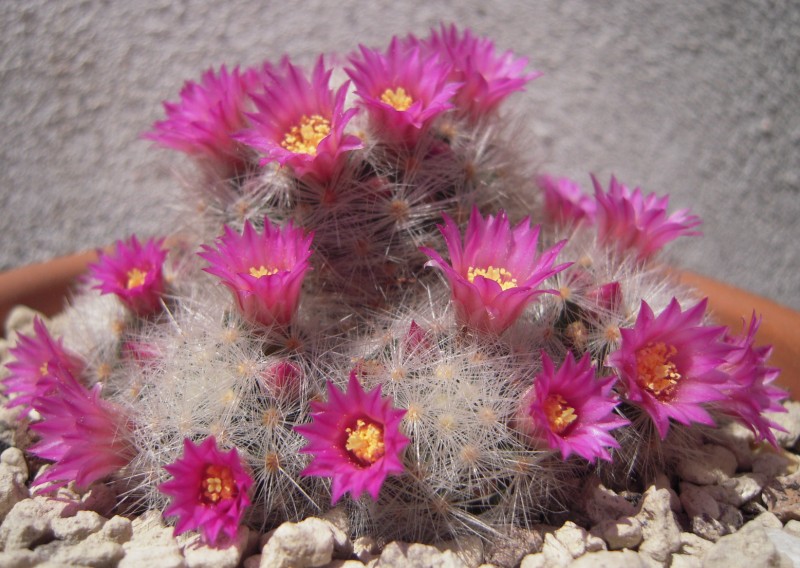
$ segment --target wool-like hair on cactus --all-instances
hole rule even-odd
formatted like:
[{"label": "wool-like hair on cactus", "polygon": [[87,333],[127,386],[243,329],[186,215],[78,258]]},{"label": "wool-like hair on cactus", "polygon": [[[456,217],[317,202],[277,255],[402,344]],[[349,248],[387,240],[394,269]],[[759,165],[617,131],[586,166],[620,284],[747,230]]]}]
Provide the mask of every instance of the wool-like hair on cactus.
[{"label": "wool-like hair on cactus", "polygon": [[63,337],[54,340],[41,321],[13,347],[5,385],[12,402],[34,417],[41,440],[33,452],[55,463],[42,480],[86,484],[103,478],[118,489],[120,508],[161,510],[180,533],[197,529],[208,544],[224,546],[243,522],[263,529],[341,506],[354,533],[423,541],[471,535],[494,539],[512,525],[529,526],[569,506],[579,479],[594,471],[621,487],[644,482],[655,468],[669,468],[684,436],[735,419],[768,443],[777,443],[764,412],[778,410],[785,393],[773,385],[778,372],[766,365],[769,349],[754,346],[757,314],[742,333],[712,324],[704,300],[676,282],[662,262],[661,249],[677,237],[695,235],[699,219],[685,210],[669,213],[667,199],[611,180],[607,188],[593,177],[593,196],[573,181],[536,172],[507,98],[539,76],[526,61],[467,30],[444,25],[424,37],[393,38],[385,49],[359,46],[346,60],[340,85],[323,55],[307,70],[285,58],[249,69],[223,66],[185,84],[177,101],[164,103],[166,114],[144,137],[189,155],[197,169],[171,198],[181,217],[157,239],[121,241],[92,266],[88,281],[62,317]]}]

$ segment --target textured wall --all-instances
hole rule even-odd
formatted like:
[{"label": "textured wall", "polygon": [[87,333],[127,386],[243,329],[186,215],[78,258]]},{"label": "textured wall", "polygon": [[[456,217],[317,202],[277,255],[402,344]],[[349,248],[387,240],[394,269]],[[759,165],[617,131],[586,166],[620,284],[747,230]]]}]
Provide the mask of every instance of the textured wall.
[{"label": "textured wall", "polygon": [[704,219],[705,236],[672,247],[681,264],[800,308],[800,126],[800,5],[787,0],[678,2],[474,0],[464,1],[314,1],[104,0],[6,0],[0,4],[0,115],[4,129],[0,149],[0,192],[2,247],[0,267],[8,267],[107,243],[130,233],[153,234],[170,214],[159,210],[161,196],[176,186],[169,171],[172,158],[137,137],[162,115],[161,100],[176,98],[183,81],[222,63],[250,65],[288,53],[297,61],[308,62],[320,51],[347,53],[359,43],[383,47],[392,34],[423,33],[442,19],[466,26],[529,58],[533,67],[547,73],[516,99],[542,143],[535,157],[550,172],[568,174],[588,183],[587,171],[606,179],[613,171],[624,183],[671,195],[674,208],[689,206]]}]

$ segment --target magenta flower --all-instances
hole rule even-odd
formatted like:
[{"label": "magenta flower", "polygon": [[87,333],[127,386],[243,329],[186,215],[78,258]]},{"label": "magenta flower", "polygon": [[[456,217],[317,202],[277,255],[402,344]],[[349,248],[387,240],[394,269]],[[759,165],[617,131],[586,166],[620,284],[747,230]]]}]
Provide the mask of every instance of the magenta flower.
[{"label": "magenta flower", "polygon": [[268,326],[273,324],[284,325],[289,323],[298,306],[302,283],[309,266],[310,248],[314,233],[305,234],[302,229],[294,227],[290,220],[283,228],[273,224],[265,216],[263,233],[259,233],[247,220],[244,225],[243,234],[239,235],[226,225],[224,235],[216,241],[216,248],[204,244],[199,255],[211,264],[205,271],[218,277],[231,292],[240,311],[246,319]]},{"label": "magenta flower", "polygon": [[777,447],[777,441],[771,429],[784,430],[781,426],[764,416],[763,412],[786,412],[786,408],[779,402],[788,397],[788,393],[772,384],[780,373],[779,369],[767,366],[767,361],[772,351],[772,347],[755,347],[755,336],[761,320],[753,313],[745,334],[738,336],[731,336],[726,333],[722,340],[734,348],[727,356],[721,369],[728,373],[730,379],[719,389],[727,396],[713,404],[716,409],[735,418],[750,428],[759,439],[766,440]]},{"label": "magenta flower", "polygon": [[17,395],[6,403],[8,408],[22,406],[21,419],[28,415],[36,398],[43,395],[51,388],[57,376],[54,371],[60,368],[73,375],[80,376],[85,368],[83,360],[77,355],[63,347],[61,340],[54,340],[39,317],[34,319],[34,335],[30,337],[23,334],[18,334],[17,343],[8,353],[15,359],[5,365],[10,374],[2,381],[7,395]]},{"label": "magenta flower", "polygon": [[709,425],[715,424],[704,406],[725,397],[719,389],[729,376],[719,368],[733,349],[720,340],[725,328],[701,325],[708,300],[702,301],[687,311],[683,311],[675,298],[657,318],[650,307],[643,299],[634,328],[621,329],[621,347],[608,357],[607,365],[615,369],[621,378],[623,398],[638,405],[650,415],[662,439],[667,435],[670,418],[687,425],[693,422]]},{"label": "magenta flower", "polygon": [[404,469],[400,454],[410,441],[400,432],[399,425],[406,411],[393,408],[391,398],[381,398],[381,386],[365,393],[358,380],[355,369],[350,375],[347,391],[343,393],[328,382],[328,403],[312,402],[313,422],[295,427],[296,431],[308,439],[308,443],[301,452],[312,454],[314,458],[301,474],[311,476],[330,477],[332,481],[332,504],[336,503],[348,491],[355,500],[366,491],[376,501],[382,485],[388,474],[401,473]]},{"label": "magenta flower", "polygon": [[542,372],[536,376],[534,385],[524,404],[521,425],[534,440],[541,440],[551,448],[560,450],[565,461],[574,452],[592,463],[598,458],[610,461],[611,456],[607,448],[618,448],[619,444],[609,432],[629,422],[613,412],[619,401],[611,394],[615,378],[597,379],[590,357],[587,353],[577,363],[570,351],[561,367],[556,372],[552,361],[546,353],[542,352]]},{"label": "magenta flower", "polygon": [[455,25],[446,26],[442,24],[439,32],[432,30],[430,38],[422,42],[427,49],[440,55],[442,60],[453,64],[451,78],[461,84],[454,98],[455,106],[461,112],[474,119],[484,116],[494,111],[511,93],[522,90],[528,82],[541,76],[540,72],[524,73],[528,59],[516,57],[510,50],[498,55],[495,51],[495,45],[490,39],[473,36],[469,28],[460,33]]},{"label": "magenta flower", "polygon": [[241,144],[232,138],[232,134],[247,127],[249,123],[245,113],[253,105],[249,95],[257,84],[258,74],[254,71],[240,72],[238,66],[230,73],[223,64],[217,74],[212,68],[204,72],[200,83],[187,80],[180,93],[180,101],[176,103],[163,102],[168,119],[154,123],[152,130],[144,134],[145,138],[152,140],[162,146],[175,149],[200,159],[235,169],[245,164],[247,151]]},{"label": "magenta flower", "polygon": [[93,287],[100,290],[102,294],[113,293],[130,309],[139,316],[145,316],[161,310],[161,299],[165,291],[165,282],[163,274],[163,266],[167,253],[162,247],[164,240],[150,239],[141,245],[134,234],[127,242],[117,241],[113,253],[100,252],[98,261],[88,267],[90,276],[100,283]]},{"label": "magenta flower", "polygon": [[98,383],[90,390],[79,383],[65,367],[57,367],[52,370],[56,378],[51,389],[33,402],[33,407],[42,415],[42,420],[32,425],[31,429],[39,433],[41,440],[28,450],[40,458],[54,461],[53,466],[37,478],[34,484],[53,483],[46,491],[52,491],[74,480],[78,487],[85,488],[95,481],[102,479],[126,466],[134,456],[129,420],[124,410],[99,396],[101,387]]},{"label": "magenta flower", "polygon": [[701,232],[691,230],[702,223],[698,216],[690,215],[688,209],[684,209],[667,216],[668,196],[659,199],[654,193],[645,197],[639,187],[631,191],[612,176],[608,192],[604,192],[597,179],[592,176],[597,204],[596,215],[599,239],[606,244],[615,247],[621,252],[630,250],[635,251],[640,260],[646,260],[661,249],[667,243],[681,236],[701,235]]},{"label": "magenta flower", "polygon": [[253,96],[258,112],[248,115],[254,126],[238,134],[234,137],[263,153],[261,164],[277,161],[281,165],[290,166],[297,176],[309,175],[321,180],[329,179],[338,168],[345,153],[363,147],[359,137],[345,134],[344,129],[355,113],[356,109],[343,110],[348,84],[342,85],[335,93],[329,86],[331,71],[325,69],[322,56],[314,68],[310,80],[285,58],[278,68],[265,66],[265,94]]},{"label": "magenta flower", "polygon": [[451,66],[441,61],[437,54],[421,55],[419,46],[406,44],[394,36],[385,54],[360,45],[360,56],[356,55],[350,57],[351,68],[345,69],[355,85],[357,94],[366,108],[373,126],[380,136],[391,140],[412,143],[426,130],[437,116],[454,107],[450,101],[460,84],[448,80]]},{"label": "magenta flower", "polygon": [[538,176],[537,181],[543,192],[545,201],[544,208],[546,216],[555,224],[563,226],[575,226],[585,221],[590,224],[594,222],[596,211],[596,202],[589,196],[585,194],[577,183],[567,178],[555,178],[546,175]]},{"label": "magenta flower", "polygon": [[188,438],[184,439],[184,455],[164,468],[174,479],[159,485],[160,492],[172,498],[171,503],[164,512],[165,516],[178,516],[174,532],[175,537],[191,530],[200,530],[202,541],[215,547],[221,532],[230,540],[235,537],[244,512],[250,503],[249,491],[254,482],[243,466],[235,447],[226,453],[218,449],[216,441],[212,435],[197,446]]},{"label": "magenta flower", "polygon": [[424,247],[419,249],[431,258],[427,265],[442,269],[449,283],[458,318],[462,323],[475,329],[499,334],[512,324],[528,304],[540,294],[558,292],[537,288],[544,280],[568,267],[571,263],[561,264],[554,267],[553,263],[566,241],[562,241],[540,255],[536,254],[540,226],[532,228],[528,217],[512,229],[506,214],[502,211],[495,217],[490,215],[484,219],[477,208],[473,208],[462,245],[458,227],[450,217],[444,214],[445,226],[438,226],[445,239],[451,263],[447,264],[436,251]]}]

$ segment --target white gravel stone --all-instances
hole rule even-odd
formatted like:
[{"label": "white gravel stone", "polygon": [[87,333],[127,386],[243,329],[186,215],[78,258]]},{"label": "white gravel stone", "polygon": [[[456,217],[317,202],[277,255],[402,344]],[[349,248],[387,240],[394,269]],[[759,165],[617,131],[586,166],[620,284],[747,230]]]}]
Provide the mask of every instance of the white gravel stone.
[{"label": "white gravel stone", "polygon": [[365,565],[361,562],[357,560],[347,560],[337,559],[339,560],[334,560],[325,567],[328,568],[363,568]]},{"label": "white gravel stone", "polygon": [[722,567],[729,568],[752,568],[758,566],[767,566],[784,568],[789,568],[793,565],[790,560],[779,553],[772,541],[768,539],[765,528],[759,523],[750,521],[740,531],[723,537],[704,554],[703,561],[703,567],[714,568]]},{"label": "white gravel stone", "polygon": [[503,534],[499,537],[486,548],[484,562],[501,566],[516,566],[525,555],[540,551],[543,541],[542,530],[537,530],[508,526],[503,528]]},{"label": "white gravel stone", "polygon": [[64,518],[56,518],[51,521],[51,528],[56,539],[71,541],[78,541],[86,539],[91,534],[100,531],[107,520],[93,511],[78,511],[75,516]]},{"label": "white gravel stone", "polygon": [[783,403],[788,412],[784,413],[765,413],[766,417],[784,428],[787,432],[782,432],[777,430],[773,430],[777,441],[780,446],[786,448],[790,448],[794,446],[800,438],[800,401],[789,401]]},{"label": "white gravel stone", "polygon": [[683,554],[695,556],[700,556],[706,552],[713,544],[712,542],[701,537],[693,533],[683,532],[681,535],[681,543],[680,552]]},{"label": "white gravel stone", "polygon": [[583,498],[583,509],[593,524],[609,519],[616,519],[622,517],[630,517],[636,515],[636,508],[623,497],[602,485],[597,478],[594,478],[586,485]]},{"label": "white gravel stone", "polygon": [[303,568],[323,566],[331,562],[334,548],[334,536],[327,521],[311,517],[299,523],[284,523],[274,530],[262,550],[261,566],[265,568]]},{"label": "white gravel stone", "polygon": [[677,473],[681,479],[698,485],[709,485],[721,482],[735,474],[737,466],[737,460],[733,452],[722,446],[714,444],[704,444],[701,449],[703,458],[699,460],[695,454],[688,455],[677,462]]},{"label": "white gravel stone", "polygon": [[601,551],[588,553],[577,559],[570,565],[570,568],[644,568],[646,565],[638,553],[630,550],[625,550],[621,551]]},{"label": "white gravel stone", "polygon": [[761,452],[754,460],[752,468],[754,473],[759,473],[769,479],[779,476],[784,475],[788,472],[791,461],[786,455],[772,452]]},{"label": "white gravel stone", "polygon": [[464,537],[457,540],[446,541],[434,544],[437,549],[443,552],[450,550],[469,568],[476,568],[483,563],[484,555],[483,541],[479,538],[474,536],[472,537]]},{"label": "white gravel stone", "polygon": [[0,566],[7,568],[33,568],[39,564],[36,554],[28,549],[25,548],[21,549],[0,552]]},{"label": "white gravel stone", "polygon": [[7,317],[5,322],[6,336],[12,344],[16,340],[12,339],[15,333],[24,333],[29,336],[33,329],[33,322],[34,318],[39,317],[46,325],[48,320],[42,313],[23,305],[17,305],[12,308]]},{"label": "white gravel stone", "polygon": [[719,519],[721,514],[720,507],[715,499],[703,487],[685,482],[680,483],[680,497],[683,508],[689,518],[691,518],[704,515],[714,519]]},{"label": "white gravel stone", "polygon": [[199,535],[195,535],[183,545],[182,549],[187,568],[234,568],[239,565],[249,542],[249,528],[240,525],[233,541],[224,546],[212,547],[203,544]]},{"label": "white gravel stone", "polygon": [[33,548],[37,543],[49,541],[54,537],[50,524],[51,516],[47,514],[47,509],[43,502],[35,499],[24,499],[15,504],[6,516],[0,528],[0,550],[6,551],[24,548]]},{"label": "white gravel stone", "polygon": [[98,538],[87,538],[87,539],[75,542],[57,540],[38,547],[34,551],[41,562],[47,561],[60,566],[88,566],[96,568],[109,568],[116,567],[119,561],[123,558],[125,551],[121,545],[108,541],[104,541]]},{"label": "white gravel stone", "polygon": [[448,568],[466,568],[465,564],[451,551],[440,552],[436,547],[420,544],[412,544],[396,542],[392,542],[385,547],[380,557],[378,564],[381,568],[407,568],[411,567]]},{"label": "white gravel stone", "polygon": [[702,562],[700,558],[685,554],[680,554],[676,553],[671,556],[669,564],[669,568],[701,568]]},{"label": "white gravel stone", "polygon": [[767,537],[777,549],[779,553],[788,557],[793,562],[794,566],[800,566],[800,537],[794,535],[779,529],[773,528],[765,528]]},{"label": "white gravel stone", "polygon": [[163,545],[139,545],[125,548],[125,555],[118,565],[118,568],[140,568],[152,566],[162,568],[186,568],[185,561],[177,545]]},{"label": "white gravel stone", "polygon": [[121,544],[127,542],[132,538],[133,530],[131,521],[124,517],[117,515],[108,520],[103,526],[101,532],[102,536],[107,540]]},{"label": "white gravel stone", "polygon": [[643,541],[638,549],[640,553],[646,555],[660,563],[665,563],[671,554],[679,550],[681,543],[680,536],[681,530],[670,507],[670,496],[668,490],[651,487],[643,494],[641,509],[636,516],[642,527]]},{"label": "white gravel stone", "polygon": [[795,536],[800,537],[800,521],[794,520],[789,520],[783,528],[785,531]]},{"label": "white gravel stone", "polygon": [[536,553],[534,554],[529,554],[523,557],[522,562],[521,560],[520,568],[548,568],[548,561],[543,553]]},{"label": "white gravel stone", "polygon": [[363,536],[356,539],[353,543],[353,553],[360,561],[365,563],[380,555],[381,548],[380,545],[376,539],[370,536]]},{"label": "white gravel stone", "polygon": [[738,422],[734,421],[730,421],[713,430],[709,434],[714,437],[715,442],[727,448],[735,455],[738,465],[738,470],[745,471],[751,470],[753,462],[754,456],[752,445],[754,441],[754,436],[751,430]]},{"label": "white gravel stone", "polygon": [[563,568],[569,565],[572,561],[573,557],[569,550],[557,539],[553,533],[549,533],[544,535],[544,540],[541,552],[546,560],[546,566],[554,568]]},{"label": "white gravel stone", "polygon": [[782,529],[783,525],[779,518],[772,512],[766,511],[755,518],[750,522],[759,524],[765,528],[771,528]]},{"label": "white gravel stone", "polygon": [[255,555],[252,555],[245,559],[243,563],[243,568],[260,568],[261,564],[261,557],[260,553]]},{"label": "white gravel stone", "polygon": [[761,493],[766,482],[766,478],[763,474],[753,473],[745,473],[730,478],[717,485],[709,485],[704,487],[705,491],[714,498],[717,502],[724,503],[737,507],[741,507],[745,503],[757,497]]},{"label": "white gravel stone", "polygon": [[624,517],[616,520],[609,519],[598,524],[591,529],[591,533],[606,542],[610,550],[632,549],[638,546],[642,541],[642,527],[640,522],[634,517]]},{"label": "white gravel stone", "polygon": [[29,491],[26,485],[28,474],[28,469],[22,452],[18,448],[10,447],[5,450],[0,456],[0,523],[14,506],[21,501],[29,497]]}]

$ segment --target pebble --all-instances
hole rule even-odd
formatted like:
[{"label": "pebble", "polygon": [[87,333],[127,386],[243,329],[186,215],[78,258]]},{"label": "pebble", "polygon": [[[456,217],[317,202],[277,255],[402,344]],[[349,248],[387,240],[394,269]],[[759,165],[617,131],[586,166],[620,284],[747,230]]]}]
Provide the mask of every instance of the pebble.
[{"label": "pebble", "polygon": [[88,566],[96,568],[109,568],[116,567],[125,554],[123,547],[116,543],[96,538],[89,538],[85,540],[74,542],[57,540],[37,547],[34,551],[40,562],[48,561],[58,566]]},{"label": "pebble", "polygon": [[261,566],[265,568],[313,567],[324,566],[332,561],[334,547],[334,536],[330,528],[329,523],[317,518],[312,517],[298,523],[283,523],[273,532],[262,549],[261,556]]},{"label": "pebble", "polygon": [[705,488],[691,483],[680,482],[680,499],[684,510],[689,518],[700,516],[704,516],[719,520],[721,513],[720,507],[717,502]]},{"label": "pebble", "polygon": [[751,521],[737,532],[723,537],[706,552],[703,558],[703,566],[711,568],[723,566],[727,568],[752,568],[756,566],[771,566],[783,568],[789,568],[793,565],[788,558],[780,554],[773,543],[767,536],[766,530],[761,523]]},{"label": "pebble", "polygon": [[789,476],[777,477],[765,488],[762,494],[764,500],[769,510],[773,513],[784,523],[790,520],[800,520],[800,472]]},{"label": "pebble", "polygon": [[670,507],[670,493],[665,489],[657,489],[651,486],[644,494],[640,512],[636,516],[642,527],[642,533],[643,541],[638,548],[640,553],[662,564],[667,562],[670,555],[680,549],[681,543],[680,535],[681,530]]},{"label": "pebble", "polygon": [[164,544],[160,545],[142,545],[124,548],[126,554],[119,563],[118,568],[140,568],[148,566],[157,566],[160,568],[187,568],[184,559],[180,552],[179,547]]},{"label": "pebble", "polygon": [[476,568],[483,563],[484,555],[484,549],[483,542],[480,538],[473,536],[467,536],[459,539],[437,543],[434,546],[442,552],[449,550],[453,552],[464,564],[470,568]]},{"label": "pebble", "polygon": [[235,568],[239,565],[248,545],[250,529],[245,526],[240,526],[231,542],[223,546],[213,547],[201,543],[200,535],[194,535],[183,545],[182,549],[185,562],[188,568]]},{"label": "pebble", "polygon": [[504,528],[504,533],[488,546],[485,552],[485,562],[502,566],[516,566],[525,555],[539,551],[543,543],[543,537],[541,531],[510,526]]},{"label": "pebble", "polygon": [[699,485],[709,485],[722,482],[735,474],[738,465],[736,457],[729,449],[717,444],[704,444],[699,451],[702,452],[702,459],[698,459],[694,454],[688,455],[678,461],[677,468],[677,473],[682,480]]},{"label": "pebble", "polygon": [[606,542],[608,549],[611,550],[632,549],[638,546],[642,540],[642,527],[640,522],[634,517],[623,517],[618,519],[608,519],[592,527],[591,533]]},{"label": "pebble", "polygon": [[[379,568],[407,568],[416,566],[434,568],[466,568],[465,564],[450,550],[441,553],[436,547],[420,544],[412,544],[397,542],[392,542],[384,548],[379,560]],[[266,566],[262,562],[262,567]]]},{"label": "pebble", "polygon": [[64,518],[56,518],[51,521],[51,527],[55,538],[59,540],[72,541],[78,541],[86,539],[89,535],[97,532],[101,530],[106,522],[106,519],[94,512],[85,511],[78,511],[75,516]]},{"label": "pebble", "polygon": [[554,568],[565,568],[572,562],[573,556],[565,546],[560,542],[556,538],[552,532],[545,535],[541,553],[546,562],[546,566]]},{"label": "pebble", "polygon": [[16,504],[30,496],[26,483],[28,476],[28,469],[22,452],[13,446],[3,451],[0,455],[0,523]]},{"label": "pebble", "polygon": [[643,568],[647,565],[640,555],[633,551],[629,550],[623,550],[621,551],[601,551],[588,553],[574,561],[569,568]]},{"label": "pebble", "polygon": [[608,519],[616,519],[622,517],[630,517],[636,514],[636,508],[627,500],[613,491],[607,488],[596,478],[591,478],[584,488],[583,500],[581,504],[584,511],[594,525]]},{"label": "pebble", "polygon": [[736,507],[740,507],[760,494],[766,482],[766,478],[763,474],[755,473],[744,473],[730,478],[723,481],[717,485],[709,485],[704,488],[706,492],[710,495],[718,502],[725,503]]},{"label": "pebble", "polygon": [[669,567],[672,568],[701,568],[702,564],[701,560],[695,556],[677,553],[670,556]]},{"label": "pebble", "polygon": [[680,553],[687,555],[700,556],[706,552],[711,547],[713,543],[693,533],[686,532],[682,532],[680,536],[681,542]]},{"label": "pebble", "polygon": [[777,441],[780,446],[784,448],[791,448],[795,446],[800,438],[800,402],[791,400],[784,403],[787,412],[765,413],[766,417],[784,428],[785,432],[773,429]]},{"label": "pebble", "polygon": [[730,421],[715,429],[710,429],[708,433],[718,444],[723,446],[730,450],[735,456],[738,464],[738,469],[742,471],[750,471],[753,465],[754,455],[752,447],[755,439],[754,435],[751,430],[740,423],[735,421]]},{"label": "pebble", "polygon": [[800,537],[780,529],[774,528],[765,528],[765,532],[767,537],[781,554],[787,556],[793,563],[796,566],[800,565]]}]

